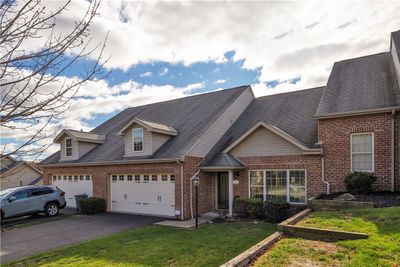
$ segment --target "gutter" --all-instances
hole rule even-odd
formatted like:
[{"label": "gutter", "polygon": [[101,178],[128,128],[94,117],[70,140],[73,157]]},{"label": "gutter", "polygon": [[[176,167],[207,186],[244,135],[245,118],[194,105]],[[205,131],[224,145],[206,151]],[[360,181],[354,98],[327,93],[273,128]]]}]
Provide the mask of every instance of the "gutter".
[{"label": "gutter", "polygon": [[139,164],[160,163],[174,162],[179,161],[184,161],[184,158],[172,158],[168,159],[154,159],[132,160],[114,161],[92,162],[78,162],[66,163],[44,164],[38,164],[38,166],[45,167],[60,167],[81,166],[88,166],[109,165],[118,165]]},{"label": "gutter", "polygon": [[[330,184],[329,182],[325,180],[325,172],[324,159],[324,155],[322,152],[321,160],[321,179],[324,184],[326,184],[326,191],[329,196],[330,193]],[[322,141],[317,144],[320,144],[322,148],[321,147],[321,152],[323,149],[323,143]]]},{"label": "gutter", "polygon": [[184,173],[183,169],[184,167],[183,163],[179,160],[175,161],[181,166],[180,175],[180,188],[181,192],[180,197],[181,208],[180,219],[183,220],[184,218],[184,196],[184,187],[183,185],[184,179],[183,175]]},{"label": "gutter", "polygon": [[197,177],[200,172],[200,170],[198,170],[190,179],[190,205],[191,219],[193,219],[194,218],[193,213],[193,208],[192,193],[192,189],[193,179]]},{"label": "gutter", "polygon": [[323,119],[330,118],[345,117],[350,116],[363,115],[381,113],[388,112],[399,111],[400,109],[400,107],[399,106],[395,106],[393,107],[378,108],[374,109],[362,110],[355,111],[343,112],[332,113],[324,115],[315,115],[316,119]]},{"label": "gutter", "polygon": [[391,121],[391,191],[394,192],[395,190],[395,111],[393,108],[392,112]]}]

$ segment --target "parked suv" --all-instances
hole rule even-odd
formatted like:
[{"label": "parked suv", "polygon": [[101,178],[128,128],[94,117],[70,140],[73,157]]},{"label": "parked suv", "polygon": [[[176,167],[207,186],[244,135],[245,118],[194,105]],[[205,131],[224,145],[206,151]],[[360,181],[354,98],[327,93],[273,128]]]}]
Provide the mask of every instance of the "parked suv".
[{"label": "parked suv", "polygon": [[60,209],[64,208],[66,205],[65,196],[65,192],[54,186],[21,186],[0,191],[1,211],[1,220],[13,217],[17,217],[31,214],[35,214],[43,212],[50,217],[58,215]]}]

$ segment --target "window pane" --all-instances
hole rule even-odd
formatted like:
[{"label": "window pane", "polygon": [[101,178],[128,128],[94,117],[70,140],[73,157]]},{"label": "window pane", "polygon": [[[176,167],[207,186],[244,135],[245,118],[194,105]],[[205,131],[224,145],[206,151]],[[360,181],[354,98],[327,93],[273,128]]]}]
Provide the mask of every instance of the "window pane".
[{"label": "window pane", "polygon": [[117,175],[112,175],[112,181],[117,181]]},{"label": "window pane", "polygon": [[285,171],[266,171],[266,189],[267,199],[269,199],[287,201],[287,172]]},{"label": "window pane", "polygon": [[127,175],[127,179],[128,181],[132,181],[133,179],[132,180],[132,175]]},{"label": "window pane", "polygon": [[175,182],[175,175],[170,175],[170,180],[171,182]]},{"label": "window pane", "polygon": [[144,175],[143,178],[144,176],[143,180],[144,182],[148,182],[149,180],[149,175]]},{"label": "window pane", "polygon": [[263,186],[263,172],[261,171],[250,171],[250,185],[256,185]]},{"label": "window pane", "polygon": [[371,171],[373,170],[372,165],[373,167],[372,160],[372,154],[370,153],[368,154],[353,154],[352,157],[352,170],[355,171]]},{"label": "window pane", "polygon": [[133,130],[133,141],[134,151],[142,151],[143,149],[143,128],[136,128],[134,129]]},{"label": "window pane", "polygon": [[289,171],[290,183],[290,185],[297,186],[305,186],[305,171],[303,170],[291,170],[293,171]]},{"label": "window pane", "polygon": [[157,181],[158,180],[158,176],[156,175],[152,175],[152,181]]},{"label": "window pane", "polygon": [[120,181],[124,181],[124,175],[119,175],[119,179]]},{"label": "window pane", "polygon": [[135,175],[134,178],[135,176],[135,181],[138,182],[140,182],[140,175]]},{"label": "window pane", "polygon": [[251,186],[250,189],[250,198],[258,198],[263,199],[263,186]]},{"label": "window pane", "polygon": [[357,135],[352,135],[352,152],[355,153],[372,152],[372,134],[361,134],[359,135],[355,134]]},{"label": "window pane", "polygon": [[290,186],[290,191],[289,189],[290,197],[290,202],[295,203],[305,203],[305,187],[294,186]]}]

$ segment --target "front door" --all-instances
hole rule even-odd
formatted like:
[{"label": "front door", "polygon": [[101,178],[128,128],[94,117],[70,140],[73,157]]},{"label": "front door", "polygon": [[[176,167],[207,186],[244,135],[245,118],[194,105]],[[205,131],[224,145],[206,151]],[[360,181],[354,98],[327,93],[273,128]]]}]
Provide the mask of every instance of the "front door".
[{"label": "front door", "polygon": [[218,172],[217,175],[217,209],[228,209],[228,183],[229,179],[228,172]]}]

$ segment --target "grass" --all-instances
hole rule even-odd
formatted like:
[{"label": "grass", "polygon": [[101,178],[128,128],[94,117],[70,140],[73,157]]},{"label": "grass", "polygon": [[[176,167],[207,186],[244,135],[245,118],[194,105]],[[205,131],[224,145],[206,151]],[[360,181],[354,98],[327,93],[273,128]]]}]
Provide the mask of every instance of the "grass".
[{"label": "grass", "polygon": [[89,267],[104,266],[219,266],[274,232],[276,225],[265,223],[244,222],[240,223],[208,224],[200,226],[199,230],[173,228],[153,225],[121,232],[110,236],[55,250],[6,264],[2,264],[2,266],[81,266]]},{"label": "grass", "polygon": [[341,212],[317,212],[313,213],[307,218],[299,223],[299,225],[311,227],[330,229],[342,230],[366,233],[370,235],[369,239],[363,240],[341,241],[331,243],[315,241],[311,241],[298,238],[285,238],[280,241],[269,251],[258,259],[254,266],[367,266],[386,266],[390,267],[397,266],[400,262],[400,207],[343,211]]}]

